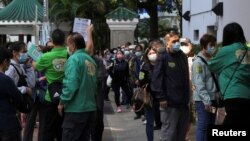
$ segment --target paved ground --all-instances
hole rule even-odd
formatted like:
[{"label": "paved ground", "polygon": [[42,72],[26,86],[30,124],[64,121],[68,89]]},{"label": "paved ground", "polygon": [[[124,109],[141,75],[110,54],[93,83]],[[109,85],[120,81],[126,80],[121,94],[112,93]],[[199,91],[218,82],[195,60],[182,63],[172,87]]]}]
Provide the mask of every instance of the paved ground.
[{"label": "paved ground", "polygon": [[[124,107],[122,107],[123,112],[122,113],[118,113],[114,112],[116,108],[114,100],[114,95],[111,91],[109,97],[110,95],[111,102],[105,102],[104,107],[104,123],[105,127],[103,135],[103,141],[146,141],[145,125],[143,123],[141,119],[135,120],[133,119],[135,115],[133,111],[130,110],[132,109],[127,109]],[[190,137],[191,141],[195,141],[195,136],[194,131],[196,126],[192,126],[190,134]],[[159,141],[160,133],[159,129],[154,132],[154,141]],[[32,141],[37,141],[37,133],[38,129],[36,128],[35,127],[34,136],[34,140]]]},{"label": "paved ground", "polygon": [[[126,109],[126,107],[122,107],[123,112],[122,113],[118,113],[114,112],[116,108],[114,100],[114,94],[111,92],[109,96],[111,100],[111,102],[105,102],[104,112],[105,116],[103,117],[105,117],[104,122],[105,120],[105,128],[104,132],[103,141],[146,141],[145,125],[143,123],[140,119],[136,120],[133,119],[135,115],[130,109]],[[190,132],[190,139],[191,141],[195,141],[195,125],[193,125]],[[154,139],[155,141],[159,141],[160,133],[159,129],[154,132]]]}]

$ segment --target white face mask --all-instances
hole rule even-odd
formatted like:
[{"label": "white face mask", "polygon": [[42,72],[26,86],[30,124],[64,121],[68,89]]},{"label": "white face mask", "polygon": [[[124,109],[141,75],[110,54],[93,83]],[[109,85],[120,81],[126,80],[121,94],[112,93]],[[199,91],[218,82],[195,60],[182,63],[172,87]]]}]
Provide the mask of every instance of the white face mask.
[{"label": "white face mask", "polygon": [[157,54],[150,54],[152,55],[148,55],[148,57],[149,61],[154,62],[155,62],[157,58]]},{"label": "white face mask", "polygon": [[67,51],[70,56],[74,53],[70,52],[69,47],[67,47]]},{"label": "white face mask", "polygon": [[181,46],[180,49],[184,52],[182,53],[189,54],[190,52],[190,48],[187,46]]},{"label": "white face mask", "polygon": [[129,51],[124,51],[125,56],[127,56],[131,53]]}]

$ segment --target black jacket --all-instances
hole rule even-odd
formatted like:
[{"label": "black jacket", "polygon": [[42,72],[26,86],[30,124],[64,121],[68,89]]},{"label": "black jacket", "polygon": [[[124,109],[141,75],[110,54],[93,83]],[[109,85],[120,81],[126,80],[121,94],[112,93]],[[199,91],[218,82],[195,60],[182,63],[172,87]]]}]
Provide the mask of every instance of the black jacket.
[{"label": "black jacket", "polygon": [[188,61],[186,55],[181,51],[180,51],[176,53],[168,53],[165,51],[159,53],[157,59],[156,64],[155,64],[153,73],[151,89],[156,92],[156,96],[160,101],[167,100],[168,104],[168,106],[173,107],[186,107],[188,106],[190,93],[189,76]]},{"label": "black jacket", "polygon": [[112,78],[112,83],[127,83],[129,79],[129,69],[128,62],[123,59],[124,60],[118,61],[118,59],[115,59],[113,63],[112,67],[110,67],[108,71],[110,75]]},{"label": "black jacket", "polygon": [[22,104],[23,100],[21,96],[21,94],[15,85],[11,78],[2,73],[0,73],[0,132],[13,132],[21,130],[21,127],[18,119],[16,115],[16,109]]},{"label": "black jacket", "polygon": [[104,101],[104,93],[105,77],[106,69],[103,63],[103,60],[97,57],[98,56],[93,56],[93,58],[95,61],[97,65],[97,80],[96,99],[97,108],[102,111],[103,111]]},{"label": "black jacket", "polygon": [[142,87],[146,85],[144,84],[148,84],[147,89],[148,93],[149,91],[150,93],[153,98],[155,98],[155,94],[151,89],[151,85],[152,81],[153,73],[154,66],[147,62],[145,62],[142,66],[140,72],[139,79],[139,83],[140,87]]}]

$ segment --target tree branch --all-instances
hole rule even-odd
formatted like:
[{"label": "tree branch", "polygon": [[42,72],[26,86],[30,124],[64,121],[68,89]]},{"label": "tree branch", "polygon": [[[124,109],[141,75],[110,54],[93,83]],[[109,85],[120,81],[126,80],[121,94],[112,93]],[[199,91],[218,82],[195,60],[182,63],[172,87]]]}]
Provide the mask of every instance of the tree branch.
[{"label": "tree branch", "polygon": [[181,2],[183,1],[180,0],[173,0],[173,1],[175,4],[178,11],[178,13],[181,17],[182,15],[182,6]]}]

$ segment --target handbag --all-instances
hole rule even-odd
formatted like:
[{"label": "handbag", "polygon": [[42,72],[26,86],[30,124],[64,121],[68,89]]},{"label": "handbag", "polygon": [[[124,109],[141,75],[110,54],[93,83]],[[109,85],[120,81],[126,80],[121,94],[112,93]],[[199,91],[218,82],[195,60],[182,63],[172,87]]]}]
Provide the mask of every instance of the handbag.
[{"label": "handbag", "polygon": [[112,82],[112,78],[109,74],[108,77],[106,81],[106,85],[109,87],[111,87]]},{"label": "handbag", "polygon": [[145,106],[149,106],[152,107],[152,99],[151,95],[147,90],[148,84],[146,84],[145,88],[143,88],[144,93],[144,97],[143,101],[145,105]]},{"label": "handbag", "polygon": [[[142,87],[137,87],[134,91],[132,98],[132,103],[133,107],[132,105],[134,111],[136,112],[140,111],[146,106],[152,106],[151,97],[150,93],[148,92],[147,91],[147,85],[149,84],[147,84]],[[135,107],[140,107],[137,109],[135,109]]]}]

